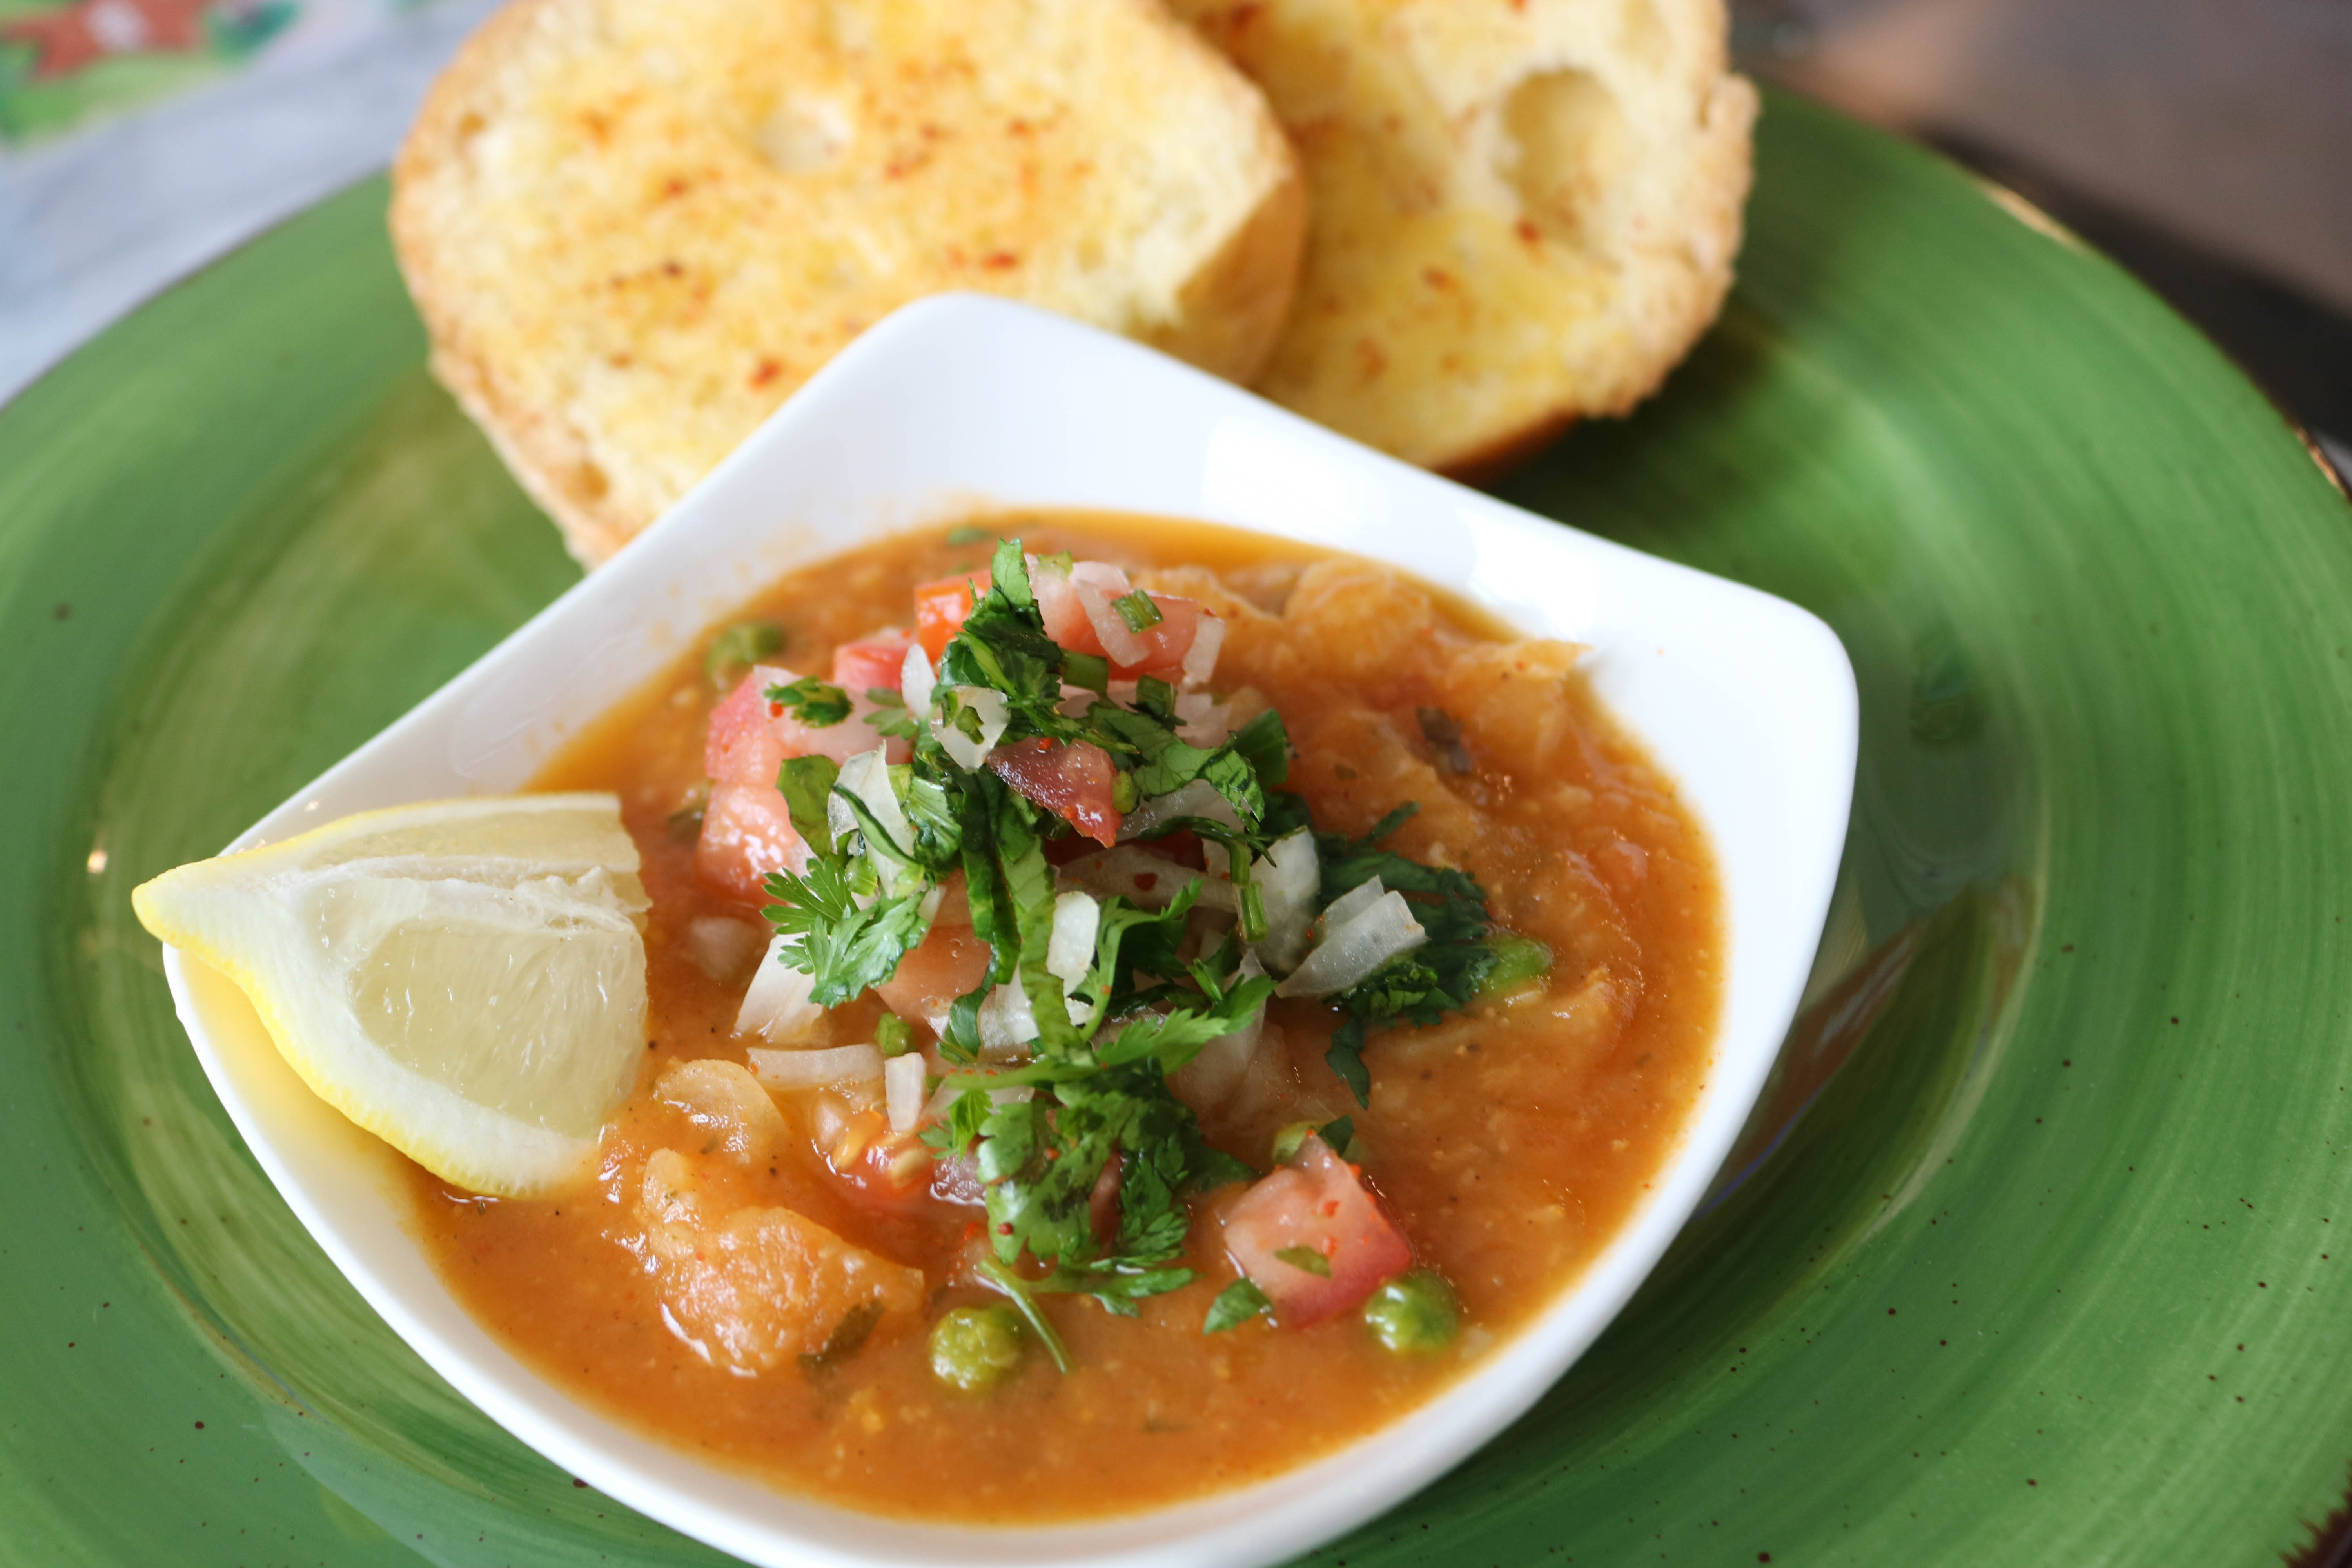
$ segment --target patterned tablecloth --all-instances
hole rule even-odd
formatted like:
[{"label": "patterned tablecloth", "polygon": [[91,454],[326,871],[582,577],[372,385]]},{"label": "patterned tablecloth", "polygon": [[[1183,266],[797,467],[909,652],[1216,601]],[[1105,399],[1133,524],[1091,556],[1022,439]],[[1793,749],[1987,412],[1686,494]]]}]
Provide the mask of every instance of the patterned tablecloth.
[{"label": "patterned tablecloth", "polygon": [[497,0],[0,0],[0,400],[5,400],[93,331],[175,278],[335,189],[381,166],[397,143],[426,84]]}]

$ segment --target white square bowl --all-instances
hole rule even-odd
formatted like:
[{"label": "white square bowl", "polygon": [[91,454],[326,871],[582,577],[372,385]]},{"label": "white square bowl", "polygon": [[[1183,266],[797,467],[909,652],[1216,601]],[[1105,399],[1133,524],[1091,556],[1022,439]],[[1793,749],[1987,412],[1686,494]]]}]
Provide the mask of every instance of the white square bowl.
[{"label": "white square bowl", "polygon": [[283,1064],[234,984],[173,950],[164,962],[181,1019],[236,1127],[304,1225],[383,1319],[453,1385],[518,1437],[609,1496],[755,1564],[1258,1564],[1287,1557],[1372,1517],[1442,1474],[1532,1405],[1618,1311],[1693,1211],[1749,1110],[1793,1016],[1825,915],[1847,822],[1857,745],[1857,694],[1845,653],[1825,625],[1787,602],[1577,532],[1383,457],[1149,350],[1022,306],[950,295],[902,309],[841,354],[655,528],[413,711],[239,837],[246,848],[352,811],[425,799],[517,791],[565,743],[779,574],[888,531],[982,508],[1082,507],[1189,516],[1386,561],[1492,610],[1524,632],[1587,643],[1596,689],[1677,784],[1717,848],[1727,903],[1727,995],[1711,1070],[1676,1152],[1630,1224],[1536,1321],[1432,1402],[1338,1453],[1263,1483],[1139,1515],[1065,1526],[958,1528],[889,1521],[773,1491],[633,1432],[548,1384],[488,1336],[451,1298],[406,1226],[387,1151],[316,1100]]}]

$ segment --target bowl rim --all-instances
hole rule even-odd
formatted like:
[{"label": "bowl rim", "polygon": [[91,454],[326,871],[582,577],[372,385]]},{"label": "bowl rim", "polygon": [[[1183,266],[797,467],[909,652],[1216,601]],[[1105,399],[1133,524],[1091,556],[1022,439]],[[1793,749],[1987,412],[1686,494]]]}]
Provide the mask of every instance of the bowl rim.
[{"label": "bowl rim", "polygon": [[1716,786],[1717,759],[1686,798],[1714,842],[1726,883],[1727,996],[1712,1073],[1647,1201],[1551,1303],[1429,1402],[1307,1464],[1247,1486],[1135,1514],[1066,1523],[971,1526],[910,1522],[842,1509],[688,1458],[548,1384],[458,1310],[392,1209],[380,1150],[299,1089],[228,983],[167,947],[164,966],[179,1016],[233,1122],[297,1216],[369,1303],[435,1370],[509,1432],[607,1495],[697,1539],[753,1563],[1116,1564],[1124,1568],[1278,1561],[1361,1523],[1435,1479],[1532,1405],[1623,1307],[1703,1198],[1759,1094],[1801,995],[1843,847],[1858,750],[1858,696],[1844,649],[1823,622],[1788,602],[1575,531],[1391,459],[1128,340],[998,299],[948,294],[906,306],[860,336],[615,561],[579,583],[436,693],[237,837],[230,850],[276,839],[346,812],[443,795],[511,791],[567,740],[771,579],[881,532],[976,510],[1071,505],[1194,517],[1339,549],[1403,568],[1528,631],[1583,634],[1601,696],[1680,784],[1693,779],[1676,762],[1704,742],[1650,701],[1662,683],[1738,722],[1769,720],[1741,763],[1769,802],[1753,809]]}]

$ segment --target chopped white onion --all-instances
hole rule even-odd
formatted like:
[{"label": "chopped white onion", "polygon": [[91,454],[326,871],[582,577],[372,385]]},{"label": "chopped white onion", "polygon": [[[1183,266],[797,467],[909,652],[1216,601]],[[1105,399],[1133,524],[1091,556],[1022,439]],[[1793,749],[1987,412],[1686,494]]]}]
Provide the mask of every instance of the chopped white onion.
[{"label": "chopped white onion", "polygon": [[1350,987],[1388,961],[1427,942],[1427,932],[1413,917],[1402,894],[1392,890],[1381,894],[1341,923],[1328,925],[1325,938],[1276,990],[1285,996],[1324,996]]},{"label": "chopped white onion", "polygon": [[995,1059],[1023,1052],[1028,1043],[1039,1038],[1039,1027],[1027,994],[1016,982],[996,985],[981,1003],[977,1019],[983,1058]]},{"label": "chopped white onion", "polygon": [[1255,861],[1252,877],[1260,890],[1267,923],[1267,933],[1255,950],[1271,970],[1286,973],[1296,966],[1305,954],[1311,939],[1314,900],[1319,887],[1319,863],[1311,829],[1301,828],[1269,846],[1266,855]]},{"label": "chopped white onion", "polygon": [[683,943],[689,959],[711,979],[724,985],[736,982],[765,946],[761,929],[748,922],[719,916],[698,916],[688,921]]},{"label": "chopped white onion", "polygon": [[780,932],[771,942],[741,1004],[734,1027],[736,1035],[757,1033],[772,1042],[782,1042],[802,1035],[824,1016],[824,1010],[812,1001],[815,976],[781,963],[780,957],[792,940]]},{"label": "chopped white onion", "polygon": [[1066,988],[1078,985],[1093,964],[1099,925],[1100,907],[1096,899],[1082,890],[1063,891],[1056,897],[1045,963],[1046,971],[1061,979]]},{"label": "chopped white onion", "polygon": [[1386,890],[1380,878],[1376,876],[1334,900],[1323,914],[1324,928],[1327,932],[1335,931],[1382,897]]},{"label": "chopped white onion", "polygon": [[1205,750],[1213,750],[1222,746],[1232,737],[1231,704],[1219,702],[1206,691],[1187,691],[1177,696],[1174,704],[1178,738],[1187,743]]},{"label": "chopped white onion", "polygon": [[[1169,1076],[1170,1087],[1178,1099],[1197,1112],[1213,1110],[1223,1100],[1248,1073],[1265,1032],[1265,1010],[1262,1005],[1240,1028],[1206,1042],[1190,1062]],[[1243,979],[1260,977],[1265,972],[1254,956],[1244,956],[1239,977]]]},{"label": "chopped white onion", "polygon": [[[943,1071],[940,1075],[942,1080],[921,1107],[918,1118],[919,1122],[932,1121],[943,1117],[962,1091],[951,1087],[945,1081],[946,1075]],[[931,1070],[930,1065],[927,1062],[927,1071]]]},{"label": "chopped white onion", "polygon": [[[892,786],[886,747],[855,754],[842,765],[836,787],[856,796],[867,809],[878,827],[902,851],[911,847],[915,835]],[[866,850],[885,889],[897,894],[904,883],[922,875],[871,844]],[[844,801],[828,795],[828,826],[837,842],[850,827],[860,826]]]},{"label": "chopped white onion", "polygon": [[985,687],[961,686],[950,689],[961,706],[976,713],[981,721],[981,733],[977,741],[936,715],[929,721],[932,731],[950,756],[961,767],[979,769],[1005,730],[1010,711],[1003,694]]},{"label": "chopped white onion", "polygon": [[903,1134],[915,1130],[924,1108],[927,1065],[919,1054],[908,1053],[883,1061],[882,1069],[889,1123],[894,1133]]},{"label": "chopped white onion", "polygon": [[1073,589],[1111,664],[1133,668],[1143,664],[1150,653],[1150,645],[1129,626],[1111,603],[1115,595],[1073,574]]},{"label": "chopped white onion", "polygon": [[985,1090],[992,1104],[999,1107],[1005,1104],[1026,1102],[1034,1099],[1036,1091],[1033,1086],[1020,1085]]},{"label": "chopped white onion", "polygon": [[746,1054],[752,1070],[761,1083],[770,1089],[790,1090],[874,1080],[884,1077],[885,1063],[877,1048],[869,1043],[827,1049],[787,1050],[749,1049]]},{"label": "chopped white onion", "polygon": [[1059,868],[1059,879],[1103,897],[1123,897],[1142,909],[1164,909],[1188,883],[1202,879],[1199,873],[1172,860],[1138,846],[1121,845],[1075,858]]},{"label": "chopped white onion", "polygon": [[1074,562],[1068,575],[1073,583],[1091,585],[1111,597],[1122,596],[1133,590],[1133,584],[1123,569],[1106,562],[1087,560]]},{"label": "chopped white onion", "polygon": [[1146,799],[1122,819],[1119,836],[1122,841],[1142,837],[1178,817],[1202,817],[1239,830],[1243,823],[1232,803],[1205,779],[1194,778],[1172,792]]},{"label": "chopped white onion", "polygon": [[1181,683],[1186,686],[1197,686],[1206,683],[1213,673],[1226,632],[1226,622],[1221,617],[1203,612],[1199,619],[1193,640],[1181,661]]},{"label": "chopped white onion", "polygon": [[901,669],[901,693],[907,710],[919,721],[929,716],[936,687],[936,676],[926,650],[918,643],[908,647]]}]

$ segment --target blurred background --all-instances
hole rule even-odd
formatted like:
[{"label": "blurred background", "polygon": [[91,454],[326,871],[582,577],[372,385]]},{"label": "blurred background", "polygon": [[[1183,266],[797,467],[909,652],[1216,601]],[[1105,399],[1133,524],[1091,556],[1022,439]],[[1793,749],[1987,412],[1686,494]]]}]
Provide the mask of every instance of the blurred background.
[{"label": "blurred background", "polygon": [[[1923,141],[2027,196],[2129,268],[2205,330],[2352,470],[2352,0],[1734,0],[1734,51],[1749,72]],[[0,0],[0,401],[88,335],[175,277],[386,161],[427,81],[493,0]]]}]

